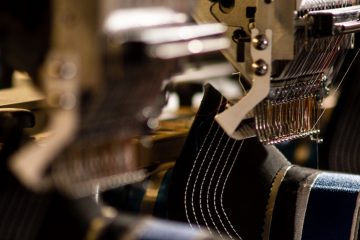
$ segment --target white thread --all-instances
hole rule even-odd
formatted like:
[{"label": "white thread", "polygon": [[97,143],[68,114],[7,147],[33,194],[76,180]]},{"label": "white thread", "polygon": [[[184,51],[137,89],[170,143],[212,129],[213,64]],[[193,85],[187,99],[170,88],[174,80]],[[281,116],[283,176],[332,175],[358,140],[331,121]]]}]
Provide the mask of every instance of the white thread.
[{"label": "white thread", "polygon": [[[231,155],[235,145],[236,141],[234,141],[231,148],[226,161],[223,168],[222,169],[220,175],[216,184],[215,189],[213,196],[213,199],[215,211],[222,225],[228,236],[232,239],[233,239],[233,236],[231,235],[226,227],[223,222],[222,218],[217,209],[216,200],[217,193],[217,189],[221,179],[222,175],[227,164],[228,160]],[[229,141],[230,138],[229,138],[226,144],[227,145]],[[223,153],[224,153],[226,146],[223,151]],[[240,237],[239,234],[238,237]],[[212,178],[214,175],[213,173],[213,175]],[[211,181],[210,184],[211,186]],[[215,174],[215,171],[214,172]],[[212,182],[212,179],[211,180]],[[236,232],[235,233],[236,235]]]},{"label": "white thread", "polygon": [[[226,185],[228,178],[231,172],[235,162],[242,147],[244,141],[241,141],[241,143],[235,157],[234,158],[233,162],[225,179],[222,189],[220,197],[221,209],[224,214],[225,217],[227,222],[233,231],[240,240],[241,238],[240,236],[232,224],[228,217],[223,205],[223,195]],[[215,192],[217,192],[217,189],[219,185],[221,178],[222,175],[226,167],[233,150],[237,142],[235,141],[226,160],[226,161],[218,179],[215,189]],[[216,203],[216,194],[214,194],[214,203]],[[217,208],[215,208],[215,209],[218,214]],[[214,204],[215,206],[217,205],[215,204]]]},{"label": "white thread", "polygon": [[[227,140],[225,145],[222,151],[220,157],[219,155],[218,161],[214,169],[211,177],[210,180],[207,191],[206,200],[207,209],[210,216],[212,222],[216,229],[220,235],[221,238],[223,238],[217,226],[212,217],[211,210],[209,202],[210,191],[212,183],[214,177],[219,164],[220,164],[221,161],[224,153],[226,149],[230,139],[231,138],[227,137]],[[231,237],[220,216],[217,211],[216,214],[218,217],[223,227],[227,234],[227,235]],[[216,207],[215,204],[214,206]]]},{"label": "white thread", "polygon": [[[213,161],[216,154],[220,145],[225,133],[222,130],[222,134],[220,139],[213,153],[210,161],[205,172],[203,179],[201,183],[200,190],[200,195],[199,199],[200,209],[203,219],[207,228],[210,230],[210,229],[206,220],[206,217],[205,217],[202,205],[202,194],[204,183],[206,179],[208,173]],[[223,238],[220,231],[215,223],[209,210],[209,208],[207,208],[209,213],[210,219],[214,226],[216,230],[219,234],[221,238]],[[210,189],[211,181],[210,183],[209,187]],[[221,155],[219,158],[220,161],[221,157]],[[224,148],[222,153],[223,153],[225,148]],[[205,161],[207,159],[204,159],[204,163]],[[212,173],[215,173],[215,169],[214,172]]]},{"label": "white thread", "polygon": [[[213,119],[212,123],[209,130],[206,135],[201,147],[196,157],[193,165],[188,178],[185,189],[184,201],[185,213],[187,220],[191,228],[193,228],[189,217],[189,213],[187,207],[187,194],[189,186],[190,181],[198,159],[200,154],[201,153],[206,141],[207,140],[210,133],[213,127],[215,120]],[[218,112],[220,108],[221,105],[219,104],[217,111]],[[223,97],[221,97],[221,102],[223,99]],[[195,211],[194,214],[195,216]]]},{"label": "white thread", "polygon": [[210,133],[213,127],[214,121],[214,119],[209,130],[201,146],[193,164],[186,184],[185,191],[184,199],[185,213],[187,220],[191,228],[193,228],[192,224],[189,217],[189,214],[187,206],[187,195],[190,181],[194,170],[199,157],[202,151],[206,141],[207,140]]},{"label": "white thread", "polygon": [[[200,225],[198,219],[196,215],[196,213],[194,205],[194,200],[196,185],[199,178],[199,173],[200,173],[206,158],[210,150],[209,148],[206,152],[202,162],[201,163],[199,170],[195,178],[195,181],[192,190],[191,200],[191,204],[194,215],[195,220],[198,226],[200,227]],[[213,139],[212,140],[210,144],[210,146],[212,146],[215,139],[220,128],[221,127],[217,126],[217,129]],[[209,230],[210,233],[212,233],[211,229],[207,226]],[[205,222],[206,224],[208,223],[206,222]]]},{"label": "white thread", "polygon": [[[349,71],[354,62],[360,51],[360,49],[358,49],[355,56],[347,69],[342,79],[335,90],[335,94],[337,92],[343,82]],[[325,112],[325,110],[322,111],[322,112],[315,123],[312,129],[313,130],[319,122],[321,118]]]}]

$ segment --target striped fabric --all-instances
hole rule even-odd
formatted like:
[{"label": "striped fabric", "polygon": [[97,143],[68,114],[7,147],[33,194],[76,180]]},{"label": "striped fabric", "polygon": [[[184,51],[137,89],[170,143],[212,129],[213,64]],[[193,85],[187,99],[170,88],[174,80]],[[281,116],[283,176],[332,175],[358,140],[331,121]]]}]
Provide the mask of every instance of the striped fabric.
[{"label": "striped fabric", "polygon": [[354,240],[358,239],[360,193],[360,176],[355,175],[324,172],[298,167],[292,167],[288,172],[282,183],[277,196],[273,217],[273,222],[271,228],[271,239],[320,240],[318,239],[335,240]]},{"label": "striped fabric", "polygon": [[357,239],[359,202],[360,182],[360,176],[332,173],[320,173],[314,182],[308,200],[305,219],[303,229],[302,238],[307,240],[318,239],[338,240],[343,239]]}]

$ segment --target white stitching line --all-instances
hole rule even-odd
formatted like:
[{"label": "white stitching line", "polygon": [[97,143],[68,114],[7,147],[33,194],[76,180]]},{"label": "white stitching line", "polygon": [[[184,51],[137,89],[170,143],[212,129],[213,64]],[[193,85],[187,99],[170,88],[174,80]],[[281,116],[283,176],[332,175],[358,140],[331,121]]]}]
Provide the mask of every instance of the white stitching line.
[{"label": "white stitching line", "polygon": [[[199,170],[196,176],[192,191],[191,202],[192,209],[194,214],[195,220],[198,226],[200,227],[200,224],[199,224],[194,205],[194,200],[196,185],[199,178],[199,175],[202,170],[202,168],[209,153],[211,148],[208,148],[206,152],[204,157],[199,168]],[[212,146],[214,141],[215,140],[220,128],[220,126],[217,126],[217,129],[215,134],[210,144],[210,146]],[[211,229],[207,226],[207,228],[208,228],[210,233],[212,233]],[[200,209],[202,210],[201,206],[200,204]],[[206,226],[207,224],[207,222],[205,220]]]},{"label": "white stitching line", "polygon": [[[233,167],[239,154],[244,142],[244,140],[242,140],[240,145],[235,157],[234,158],[231,166],[228,172],[222,188],[221,195],[220,199],[222,212],[223,212],[228,223],[231,228],[239,239],[242,239],[234,227],[229,219],[227,214],[224,208],[223,201],[223,194],[229,177],[231,172],[232,172]],[[223,169],[225,169],[225,165],[226,166],[231,154],[229,154],[226,162]],[[218,182],[220,179],[219,177],[219,179]]]},{"label": "white stitching line", "polygon": [[189,224],[192,229],[193,227],[190,220],[189,215],[188,209],[187,206],[187,194],[189,186],[190,180],[192,176],[194,170],[198,159],[202,151],[206,141],[207,140],[210,133],[213,127],[215,121],[213,119],[213,121],[207,134],[197,155],[194,162],[188,178],[185,189],[184,201],[185,211],[186,217]]},{"label": "white stitching line", "polygon": [[[221,160],[230,140],[230,138],[228,137],[225,145],[214,170],[210,180],[209,187],[207,191],[207,206],[209,214],[211,215],[209,201],[209,194],[213,179],[214,179],[215,173],[220,163],[220,159]],[[215,202],[217,190],[216,187],[213,195],[214,202],[214,206],[216,214],[220,221],[223,228],[226,232],[228,236],[232,239],[233,239],[228,230],[224,224],[221,217],[218,212],[216,206],[216,200]],[[235,141],[234,140],[230,153],[231,155],[231,152],[235,143]],[[218,179],[218,183],[220,181],[221,175],[220,176]],[[214,222],[213,222],[215,226],[216,226]],[[220,236],[222,237],[221,233]]]},{"label": "white stitching line", "polygon": [[[208,229],[210,230],[210,228],[209,228],[203,211],[202,202],[202,194],[204,183],[205,181],[210,168],[213,161],[224,136],[225,133],[223,131],[220,139],[213,153],[210,161],[208,165],[204,176],[201,184],[200,191],[200,195],[199,200],[200,204],[200,208],[202,216]],[[215,223],[209,210],[209,208],[208,204],[207,205],[207,209],[209,213],[210,219],[220,236],[222,238],[223,238],[220,231],[219,230]],[[224,148],[219,159],[220,160],[224,151]],[[208,186],[208,190],[210,189],[211,181],[210,184]],[[207,196],[207,203],[208,203],[208,194]],[[207,195],[209,192],[210,191],[207,191]],[[217,163],[216,167],[218,165]],[[214,171],[213,174],[215,173]],[[209,150],[210,152],[210,149]],[[204,160],[205,162],[205,159]],[[219,161],[218,162],[219,164]]]}]

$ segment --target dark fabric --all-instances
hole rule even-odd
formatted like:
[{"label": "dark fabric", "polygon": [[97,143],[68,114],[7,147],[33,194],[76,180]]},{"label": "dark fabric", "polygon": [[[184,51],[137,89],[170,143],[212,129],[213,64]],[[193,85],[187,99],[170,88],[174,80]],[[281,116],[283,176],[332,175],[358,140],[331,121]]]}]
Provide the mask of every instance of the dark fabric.
[{"label": "dark fabric", "polygon": [[[50,239],[54,240],[67,239],[83,239],[87,229],[91,217],[84,214],[85,212],[81,211],[77,205],[80,200],[70,200],[55,192],[37,193],[30,191],[24,187],[10,174],[2,171],[1,178],[4,182],[0,186],[0,240],[33,240]],[[85,210],[89,213],[95,213],[96,209],[92,208]]]},{"label": "dark fabric", "polygon": [[0,239],[5,240],[24,240],[38,239],[37,234],[39,233],[40,229],[39,225],[41,225],[44,219],[45,212],[49,201],[49,196],[46,194],[36,194],[29,191],[24,188],[10,175],[1,170],[1,180],[4,181],[0,185]]},{"label": "dark fabric", "polygon": [[[169,202],[169,215],[171,219],[188,222],[185,205],[188,210],[188,217],[193,226],[197,226],[196,222],[203,226],[207,225],[215,232],[219,231],[225,235],[228,234],[245,239],[261,239],[262,228],[267,200],[272,180],[278,170],[285,165],[289,164],[277,150],[271,147],[266,148],[255,138],[243,141],[236,141],[229,138],[217,124],[213,122],[219,106],[224,109],[226,102],[219,93],[208,84],[205,88],[205,95],[195,119],[181,154],[175,166],[170,187]],[[190,190],[185,198],[186,185]],[[193,177],[189,178],[191,171]],[[223,197],[221,194],[223,188]]]},{"label": "dark fabric", "polygon": [[120,211],[135,214],[139,214],[141,206],[142,201],[147,187],[148,181],[137,183],[120,187],[118,188],[111,189],[102,193],[101,196],[102,200],[108,205],[113,207]]}]

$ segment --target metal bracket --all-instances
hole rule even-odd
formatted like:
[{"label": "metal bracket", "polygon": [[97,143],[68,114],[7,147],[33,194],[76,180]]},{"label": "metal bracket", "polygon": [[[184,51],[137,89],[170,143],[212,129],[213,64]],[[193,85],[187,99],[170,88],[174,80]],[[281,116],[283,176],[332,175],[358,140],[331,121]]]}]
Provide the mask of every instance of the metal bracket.
[{"label": "metal bracket", "polygon": [[67,144],[73,139],[79,124],[78,107],[78,82],[79,82],[77,70],[79,64],[75,57],[54,51],[50,53],[45,65],[43,73],[44,84],[47,94],[48,105],[54,109],[51,112],[50,119],[45,132],[51,132],[54,136],[48,139],[45,148],[32,141],[24,146],[12,156],[9,164],[10,168],[22,183],[29,188],[36,191],[44,191],[49,189],[52,185],[52,181],[50,177],[45,174],[54,158],[63,148]]},{"label": "metal bracket", "polygon": [[[228,135],[233,138],[238,140],[243,138],[242,134],[237,130],[247,114],[259,103],[265,98],[267,97],[270,89],[271,66],[272,60],[271,56],[272,48],[272,32],[269,28],[264,32],[267,40],[267,44],[265,48],[259,47],[258,43],[259,29],[252,29],[251,34],[252,39],[251,50],[251,54],[253,61],[252,65],[254,69],[253,80],[253,85],[249,92],[235,104],[227,109],[223,112],[215,116],[215,119]],[[266,65],[259,66],[261,63]]]}]

